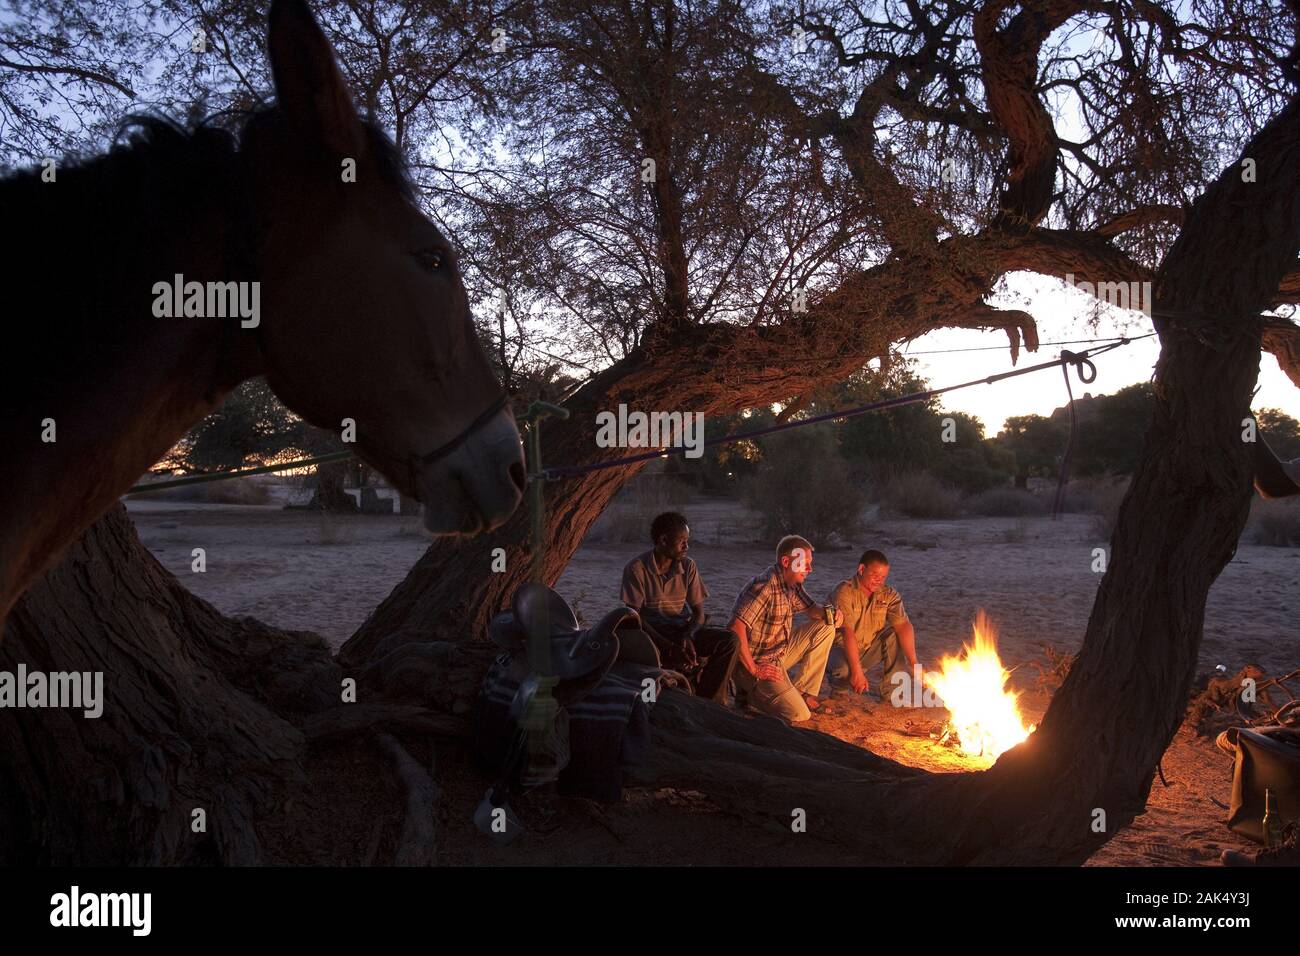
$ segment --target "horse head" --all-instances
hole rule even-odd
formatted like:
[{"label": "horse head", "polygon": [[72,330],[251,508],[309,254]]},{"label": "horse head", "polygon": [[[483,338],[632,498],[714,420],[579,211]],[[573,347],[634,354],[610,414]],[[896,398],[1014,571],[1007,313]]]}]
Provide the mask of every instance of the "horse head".
[{"label": "horse head", "polygon": [[525,482],[519,435],[473,324],[455,249],[418,207],[395,145],[381,131],[358,117],[335,61],[333,50],[303,0],[275,0],[269,17],[268,46],[277,99],[276,107],[253,115],[241,136],[241,152],[260,223],[259,260],[265,323],[253,329],[268,382],[284,403],[317,427],[338,431],[353,423],[356,452],[403,492],[425,503],[425,525],[434,534],[469,533],[498,527],[518,506]]}]

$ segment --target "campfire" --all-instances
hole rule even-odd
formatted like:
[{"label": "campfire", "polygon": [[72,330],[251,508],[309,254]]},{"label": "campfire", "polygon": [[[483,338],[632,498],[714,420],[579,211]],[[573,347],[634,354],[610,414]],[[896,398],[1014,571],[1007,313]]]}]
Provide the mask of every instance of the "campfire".
[{"label": "campfire", "polygon": [[973,643],[963,645],[959,656],[943,656],[939,669],[925,674],[925,682],[942,700],[950,715],[947,723],[932,736],[942,744],[956,746],[962,753],[994,760],[1004,752],[1025,740],[1036,727],[1024,725],[1017,703],[1019,694],[1005,689],[1009,673],[1002,665],[996,649],[996,634],[984,611],[979,611],[973,624]]}]

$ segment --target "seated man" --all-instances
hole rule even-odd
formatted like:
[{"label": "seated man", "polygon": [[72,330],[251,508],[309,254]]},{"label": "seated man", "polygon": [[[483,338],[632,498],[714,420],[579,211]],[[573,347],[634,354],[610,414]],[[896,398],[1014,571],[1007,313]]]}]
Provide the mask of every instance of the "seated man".
[{"label": "seated man", "polygon": [[869,687],[866,671],[878,662],[882,665],[882,681],[878,691],[883,701],[895,688],[894,675],[901,672],[911,679],[916,672],[917,662],[914,630],[898,592],[884,583],[890,570],[886,556],[878,550],[867,550],[862,555],[854,577],[837,585],[829,599],[843,614],[842,637],[837,639],[831,652],[828,672],[833,679],[842,680],[847,677],[854,692],[863,694]]},{"label": "seated man", "polygon": [[[736,686],[758,709],[793,722],[807,721],[820,703],[815,695],[822,684],[828,654],[842,616],[836,610],[834,624],[826,624],[823,607],[815,603],[802,586],[813,568],[813,546],[801,536],[788,535],[778,543],[775,565],[753,579],[739,595],[732,612],[731,628],[739,638],[740,662],[735,678]],[[794,614],[805,613],[807,621],[795,629]]]},{"label": "seated man", "polygon": [[727,689],[736,660],[737,646],[735,635],[726,629],[704,627],[703,601],[708,595],[693,560],[687,557],[689,530],[685,516],[669,511],[656,517],[651,526],[652,549],[629,562],[624,569],[621,590],[621,602],[639,612],[643,628],[658,648],[663,666],[682,672],[691,679],[696,694],[725,704]]}]

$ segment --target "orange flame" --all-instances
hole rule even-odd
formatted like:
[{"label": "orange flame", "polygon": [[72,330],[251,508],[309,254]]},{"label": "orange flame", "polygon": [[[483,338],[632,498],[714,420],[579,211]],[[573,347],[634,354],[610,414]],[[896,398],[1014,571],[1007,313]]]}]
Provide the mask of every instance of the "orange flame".
[{"label": "orange flame", "polygon": [[973,624],[973,642],[963,646],[958,657],[943,656],[938,670],[925,674],[926,682],[937,693],[950,713],[949,725],[964,753],[994,760],[1008,749],[1024,741],[1035,730],[1035,725],[1025,726],[1018,707],[1018,693],[1006,690],[1006,683],[1010,673],[1002,665],[996,649],[996,634],[985,613],[979,611]]}]

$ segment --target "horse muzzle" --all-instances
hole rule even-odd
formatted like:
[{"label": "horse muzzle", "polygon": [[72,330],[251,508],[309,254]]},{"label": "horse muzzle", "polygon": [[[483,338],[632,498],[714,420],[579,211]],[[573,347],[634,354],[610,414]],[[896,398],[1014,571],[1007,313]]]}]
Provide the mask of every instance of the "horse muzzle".
[{"label": "horse muzzle", "polygon": [[503,408],[476,428],[449,453],[421,463],[417,474],[420,496],[424,504],[424,526],[432,535],[472,534],[495,529],[507,520],[520,503],[526,483],[526,475],[521,440],[509,409]]}]

